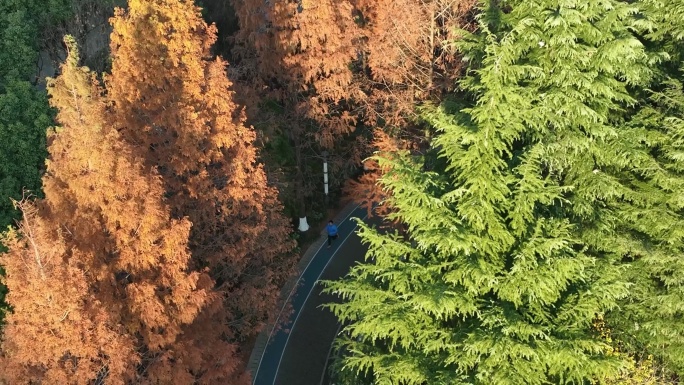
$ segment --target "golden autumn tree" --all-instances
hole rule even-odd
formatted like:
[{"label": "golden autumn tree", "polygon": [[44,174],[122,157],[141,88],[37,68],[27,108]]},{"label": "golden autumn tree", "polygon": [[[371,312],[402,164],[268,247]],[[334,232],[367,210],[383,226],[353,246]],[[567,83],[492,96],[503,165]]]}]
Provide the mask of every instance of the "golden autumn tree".
[{"label": "golden autumn tree", "polygon": [[358,78],[359,86],[367,97],[363,99],[363,110],[366,122],[373,127],[378,125],[396,127],[405,126],[414,115],[416,104],[432,99],[439,99],[445,91],[453,90],[456,79],[462,74],[460,57],[447,48],[447,44],[457,38],[456,31],[465,27],[469,21],[469,13],[477,1],[469,0],[353,0],[359,16],[362,33],[359,46],[362,67],[366,69],[366,76]]},{"label": "golden autumn tree", "polygon": [[[248,88],[257,89],[262,101],[276,100],[282,107],[283,120],[275,122],[287,134],[293,148],[295,162],[294,173],[297,201],[302,201],[306,192],[321,187],[300,185],[307,179],[302,170],[306,166],[302,152],[309,151],[309,158],[324,149],[333,149],[333,173],[342,179],[358,166],[363,158],[382,145],[376,138],[383,135],[416,148],[423,140],[422,130],[417,130],[413,120],[416,105],[427,100],[439,99],[445,91],[452,89],[461,67],[459,57],[445,48],[445,42],[456,37],[453,31],[467,22],[474,0],[347,0],[343,1],[277,0],[272,1],[232,0],[241,25],[233,53],[242,60],[233,72]],[[360,185],[353,185],[350,190],[354,195],[368,197],[364,192],[370,190],[376,179],[375,172],[366,176]],[[254,111],[255,120],[270,122],[268,110]],[[376,129],[384,130],[384,134],[375,134]]]},{"label": "golden autumn tree", "polygon": [[[86,69],[78,66],[78,55],[73,39],[66,39],[69,54],[59,77],[48,84],[51,103],[58,111],[57,120],[61,125],[49,138],[47,172],[43,180],[45,199],[34,203],[20,202],[24,217],[18,232],[11,232],[4,241],[9,250],[1,262],[7,270],[8,301],[14,311],[8,315],[2,343],[4,375],[11,384],[29,383],[82,384],[98,380],[111,384],[185,384],[213,379],[216,366],[231,372],[237,367],[221,356],[207,357],[202,345],[207,338],[196,334],[197,324],[222,301],[213,291],[213,282],[207,274],[190,270],[189,232],[191,224],[186,218],[173,219],[164,199],[164,189],[159,173],[147,168],[111,123],[110,109],[95,76]],[[235,347],[224,341],[225,348],[217,353],[233,352]],[[213,340],[221,341],[221,330],[211,331]]]},{"label": "golden autumn tree", "polygon": [[215,328],[228,327],[226,334],[232,341],[242,341],[254,334],[273,318],[280,287],[293,271],[295,261],[289,221],[282,215],[277,190],[269,185],[253,144],[256,133],[244,123],[244,114],[232,101],[231,83],[226,76],[226,62],[213,57],[210,49],[216,38],[216,29],[203,21],[199,10],[192,1],[170,0],[130,0],[127,10],[118,9],[112,21],[111,47],[113,60],[111,76],[106,80],[108,93],[115,107],[117,127],[123,137],[145,161],[147,167],[159,170],[174,218],[188,217],[193,226],[189,237],[194,266],[208,268],[224,298],[223,314],[213,318]]},{"label": "golden autumn tree", "polygon": [[249,115],[266,133],[261,139],[273,142],[275,137],[281,137],[290,149],[292,162],[284,166],[293,183],[289,189],[300,220],[300,230],[306,230],[307,202],[316,190],[320,191],[320,178],[311,178],[313,158],[323,149],[335,149],[331,165],[331,175],[340,175],[339,168],[359,162],[360,158],[353,145],[341,146],[339,141],[355,131],[358,120],[347,104],[355,97],[362,97],[354,83],[354,72],[351,64],[357,56],[356,37],[360,37],[360,31],[354,19],[354,7],[349,0],[293,1],[275,1],[233,0],[232,4],[238,16],[240,28],[236,37],[239,43],[232,52],[240,61],[236,74],[248,90],[254,90],[261,102],[245,101],[255,107],[269,102],[279,106],[275,113],[263,108],[252,108]]},{"label": "golden autumn tree", "polygon": [[356,37],[360,37],[360,31],[354,19],[354,7],[349,0],[338,1],[330,0],[275,1],[269,2],[246,0],[234,0],[233,4],[240,21],[239,39],[250,44],[256,52],[256,63],[248,62],[259,70],[254,79],[259,86],[266,87],[270,94],[284,104],[292,119],[315,121],[319,126],[314,135],[323,147],[332,147],[339,136],[353,131],[357,119],[342,105],[345,100],[361,96],[353,86],[353,72],[350,65],[357,57]]},{"label": "golden autumn tree", "polygon": [[[392,152],[401,149],[414,152],[424,150],[428,144],[422,128],[416,124],[416,106],[427,101],[439,101],[446,92],[453,90],[462,68],[461,57],[448,48],[448,43],[458,38],[455,32],[459,29],[469,28],[468,23],[474,21],[471,14],[476,0],[353,0],[359,16],[363,36],[359,41],[361,67],[365,75],[356,77],[358,86],[366,97],[359,100],[364,122],[373,128],[373,139],[368,141],[368,151]],[[385,200],[385,191],[376,183],[383,172],[375,161],[365,161],[364,167],[367,171],[356,181],[350,180],[345,187],[348,194],[363,199],[370,215],[374,204]],[[378,204],[376,210],[380,215],[387,214],[389,207]]]},{"label": "golden autumn tree", "polygon": [[139,360],[133,348],[134,342],[130,335],[121,332],[111,313],[91,291],[86,271],[82,264],[90,256],[75,248],[71,248],[63,230],[55,226],[57,222],[42,201],[38,207],[27,201],[16,203],[23,214],[19,229],[10,231],[4,235],[2,242],[9,251],[0,255],[0,262],[8,272],[2,282],[10,289],[7,299],[13,310],[7,314],[6,323],[2,331],[2,342],[0,349],[0,383],[15,384],[37,383],[58,384],[86,384],[99,377],[106,375],[113,379],[112,384],[123,384],[122,378],[131,376]]}]

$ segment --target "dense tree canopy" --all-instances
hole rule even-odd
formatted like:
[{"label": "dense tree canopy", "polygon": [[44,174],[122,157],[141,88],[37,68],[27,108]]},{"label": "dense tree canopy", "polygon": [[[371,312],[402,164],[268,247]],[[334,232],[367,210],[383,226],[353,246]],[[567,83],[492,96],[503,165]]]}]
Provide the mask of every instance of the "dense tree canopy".
[{"label": "dense tree canopy", "polygon": [[216,31],[202,20],[199,9],[190,2],[175,0],[141,1],[133,0],[126,11],[119,9],[112,21],[114,29],[112,36],[112,74],[107,80],[109,94],[116,107],[117,126],[125,140],[133,146],[149,168],[159,169],[173,216],[178,218],[187,217],[193,223],[190,245],[196,267],[208,267],[225,296],[225,304],[230,313],[224,324],[232,325],[230,335],[245,338],[259,330],[272,314],[280,286],[291,273],[294,263],[289,223],[282,214],[277,191],[269,186],[253,145],[254,131],[244,123],[245,117],[232,100],[231,84],[225,73],[226,63],[220,59],[211,59],[210,47],[214,43]]},{"label": "dense tree canopy", "polygon": [[609,320],[617,337],[632,351],[637,353],[646,351],[658,358],[669,371],[684,375],[684,323],[682,319],[684,308],[684,267],[682,260],[684,241],[684,163],[682,138],[684,134],[684,94],[682,90],[684,79],[684,26],[680,21],[684,15],[684,5],[679,2],[658,2],[644,1],[641,5],[646,16],[655,23],[655,28],[645,35],[654,56],[663,57],[663,62],[657,77],[649,89],[640,90],[641,99],[636,111],[623,126],[619,136],[610,141],[614,150],[613,170],[620,170],[618,180],[627,188],[620,205],[623,244],[620,248],[630,263],[629,276],[632,284],[631,295],[621,306],[622,311],[612,314]]},{"label": "dense tree canopy", "polygon": [[[415,102],[439,98],[444,91],[453,88],[452,80],[460,75],[461,60],[443,45],[452,35],[454,28],[464,24],[474,1],[423,0],[419,1],[368,1],[362,0],[305,2],[232,0],[240,25],[232,52],[238,63],[231,71],[245,91],[241,98],[250,111],[250,118],[264,133],[261,139],[268,146],[277,147],[284,142],[294,160],[279,161],[277,156],[271,167],[281,166],[288,180],[294,180],[285,191],[293,195],[299,214],[305,215],[303,203],[321,188],[320,181],[308,178],[312,173],[320,174],[320,169],[311,166],[311,161],[318,165],[322,150],[330,152],[331,186],[338,187],[357,170],[362,160],[377,146],[376,137],[385,135],[412,143],[423,139],[422,131],[413,129]],[[377,175],[369,174],[353,193],[360,196],[371,190]]]},{"label": "dense tree canopy", "polygon": [[615,325],[617,335],[629,343],[635,343],[632,349],[639,351],[644,349],[666,361],[667,367],[684,375],[684,323],[680,317],[684,308],[684,267],[681,260],[684,235],[684,219],[681,213],[684,203],[682,192],[684,185],[682,144],[684,110],[681,74],[678,79],[670,78],[663,84],[667,88],[652,95],[650,105],[645,106],[625,128],[624,136],[630,145],[621,148],[615,144],[616,152],[623,155],[633,171],[625,176],[632,189],[623,208],[625,231],[625,242],[623,251],[632,263],[630,270],[633,286],[630,298],[623,304],[623,310],[612,315],[611,320]]},{"label": "dense tree canopy", "polygon": [[[211,300],[211,281],[197,272],[186,273],[190,256],[187,244],[190,223],[186,220],[170,220],[169,209],[164,203],[161,181],[157,175],[146,173],[140,158],[136,158],[110,123],[97,81],[86,69],[77,67],[78,57],[73,41],[66,40],[70,43],[69,56],[61,74],[49,87],[52,105],[59,110],[57,117],[61,127],[50,137],[48,171],[44,178],[45,198],[36,204],[20,203],[25,215],[18,233],[10,232],[5,242],[10,251],[1,260],[7,271],[8,301],[14,310],[8,315],[3,337],[3,375],[11,383],[21,380],[83,384],[105,375],[112,383],[123,383],[138,377],[137,364],[149,365],[142,377],[155,384],[158,380],[188,379],[188,369],[178,364],[178,343],[184,326],[193,322],[202,308]],[[43,347],[36,351],[36,342]]]},{"label": "dense tree canopy", "polygon": [[[343,302],[328,305],[344,326],[337,343],[336,379],[343,384],[675,384],[684,374],[684,13],[680,0],[299,0],[129,0],[124,8],[113,8],[121,0],[8,0],[0,2],[0,225],[2,229],[0,304],[6,292],[10,310],[0,331],[0,384],[248,384],[245,360],[257,334],[276,318],[281,287],[295,271],[295,236],[287,216],[299,217],[329,208],[322,203],[321,157],[326,149],[332,190],[345,184],[385,221],[379,229],[361,223],[359,234],[369,248],[366,260],[340,281],[325,283]],[[39,51],[48,48],[53,58],[68,56],[45,93],[37,76]],[[102,75],[82,66],[75,41],[109,58],[86,57]],[[98,36],[92,22],[112,16],[110,39]],[[351,181],[363,158],[374,152],[360,178]],[[217,28],[203,17],[226,29],[217,45]]]},{"label": "dense tree canopy", "polygon": [[5,1],[0,4],[0,227],[5,228],[18,218],[10,199],[21,199],[24,189],[40,193],[40,175],[45,155],[45,138],[47,129],[51,122],[50,113],[46,95],[34,87],[37,76],[39,22],[44,21],[39,5],[32,1]]},{"label": "dense tree canopy", "polygon": [[[104,89],[87,69],[78,67],[75,46],[70,42],[70,55],[58,79],[49,88],[61,127],[50,139],[48,173],[44,179],[46,198],[34,204],[22,201],[25,220],[18,231],[8,234],[4,243],[11,249],[2,262],[8,270],[9,304],[14,308],[4,332],[3,352],[9,380],[31,379],[57,383],[84,383],[102,376],[112,383],[140,382],[145,383],[241,383],[247,379],[236,345],[248,339],[274,317],[279,288],[292,271],[294,263],[289,223],[282,215],[277,192],[268,184],[253,145],[254,134],[233,102],[223,60],[211,58],[210,49],[216,31],[201,20],[199,10],[189,2],[173,1],[131,2],[127,11],[119,10],[112,21],[113,69]],[[36,318],[40,297],[52,292],[59,281],[66,284],[60,293],[67,316]],[[43,273],[41,264],[27,272],[26,259],[31,252],[38,254],[50,249],[51,267]],[[28,354],[35,340],[54,341],[37,357]],[[42,335],[64,320],[75,320],[62,334]],[[83,281],[71,293],[66,274]],[[109,339],[117,339],[106,352],[98,343]],[[61,339],[84,339],[77,351],[76,342],[56,343]],[[21,281],[31,281],[30,294],[21,287]],[[93,324],[104,336],[92,335]],[[65,366],[65,357],[74,362]]]},{"label": "dense tree canopy", "polygon": [[615,309],[619,300],[628,296],[628,285],[622,274],[621,234],[614,232],[612,224],[619,220],[618,201],[626,189],[607,169],[616,164],[612,138],[619,137],[619,115],[636,101],[628,94],[628,86],[645,85],[652,77],[645,48],[631,31],[651,27],[637,17],[638,7],[619,1],[549,2],[510,2],[505,6],[483,1],[478,32],[465,35],[459,46],[468,56],[470,74],[460,84],[474,103],[445,103],[439,108],[427,107],[422,116],[439,132],[430,155],[423,159],[389,155],[377,159],[389,170],[381,182],[391,193],[386,203],[397,210],[388,217],[406,224],[407,235],[383,235],[364,225],[361,234],[370,247],[367,262],[353,269],[346,280],[329,284],[329,291],[338,293],[348,302],[330,307],[347,326],[348,337],[341,339],[342,347],[350,353],[344,362],[348,371],[369,374],[375,383],[428,384],[434,383],[531,384],[580,382],[607,377],[623,365],[605,342],[595,337],[594,318]]}]

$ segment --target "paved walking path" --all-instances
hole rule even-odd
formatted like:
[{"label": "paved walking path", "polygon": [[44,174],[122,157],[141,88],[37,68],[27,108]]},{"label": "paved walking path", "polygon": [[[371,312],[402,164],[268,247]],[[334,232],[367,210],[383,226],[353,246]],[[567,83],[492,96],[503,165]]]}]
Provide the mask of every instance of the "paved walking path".
[{"label": "paved walking path", "polygon": [[337,320],[329,311],[320,308],[321,304],[335,301],[335,297],[321,294],[321,286],[316,281],[334,279],[344,276],[355,262],[363,260],[366,249],[355,232],[357,225],[351,218],[366,218],[366,210],[352,203],[346,207],[335,221],[338,226],[339,237],[329,249],[324,236],[311,247],[300,263],[301,274],[296,282],[291,282],[290,287],[284,290],[292,304],[293,311],[284,327],[279,331],[274,333],[272,327],[267,328],[258,339],[251,357],[248,369],[252,372],[254,385],[319,385],[323,382],[332,342],[339,327]]}]

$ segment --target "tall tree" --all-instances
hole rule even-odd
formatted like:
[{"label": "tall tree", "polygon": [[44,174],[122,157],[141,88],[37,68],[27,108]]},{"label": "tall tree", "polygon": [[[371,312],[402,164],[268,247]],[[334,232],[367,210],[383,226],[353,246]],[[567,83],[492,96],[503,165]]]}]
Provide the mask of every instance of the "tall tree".
[{"label": "tall tree", "polygon": [[[8,316],[2,344],[4,375],[13,384],[21,381],[83,384],[101,378],[112,384],[137,383],[191,383],[223,358],[204,363],[201,347],[191,345],[193,336],[187,333],[203,308],[218,300],[211,292],[213,282],[206,274],[188,271],[190,256],[188,245],[190,222],[186,219],[171,219],[159,175],[146,169],[141,159],[133,153],[110,122],[101,89],[92,73],[78,66],[78,55],[73,39],[66,38],[69,54],[60,76],[49,84],[50,101],[58,111],[57,119],[61,126],[50,137],[47,175],[43,179],[45,198],[36,204],[22,203],[24,219],[18,233],[11,232],[4,241],[10,251],[1,259],[7,270],[8,301],[13,310]],[[220,331],[215,331],[215,339],[220,339]]]},{"label": "tall tree", "polygon": [[216,30],[202,20],[200,11],[191,1],[171,0],[131,0],[126,11],[118,9],[112,21],[112,74],[107,80],[107,88],[115,109],[117,128],[123,137],[145,161],[147,168],[159,170],[174,218],[186,217],[193,223],[189,241],[195,267],[208,267],[225,301],[225,313],[214,321],[217,328],[227,325],[226,335],[233,340],[244,340],[260,330],[264,323],[273,318],[281,284],[292,273],[294,265],[290,224],[282,214],[277,191],[269,185],[254,146],[255,131],[244,124],[244,114],[232,101],[231,84],[225,73],[226,62],[213,58],[210,49],[215,40]]},{"label": "tall tree", "polygon": [[606,138],[616,133],[616,119],[633,100],[626,91],[629,84],[645,84],[651,77],[644,47],[630,31],[644,26],[636,6],[621,0],[575,2],[542,0],[499,3],[480,1],[479,30],[474,34],[465,33],[458,44],[469,60],[469,76],[459,83],[471,101],[444,103],[440,108],[426,107],[422,117],[439,131],[428,156],[412,160],[405,151],[376,158],[387,171],[380,182],[391,194],[385,202],[396,210],[387,218],[405,223],[407,234],[382,234],[362,224],[360,235],[369,246],[367,262],[356,267],[341,281],[328,283],[328,291],[339,294],[346,302],[329,306],[346,326],[347,337],[340,338],[340,346],[348,353],[343,362],[345,370],[369,375],[377,383],[426,384],[531,384],[583,382],[613,374],[623,365],[604,340],[595,337],[593,320],[613,308],[629,292],[617,262],[623,257],[618,251],[619,237],[611,230],[618,216],[605,204],[623,191],[616,180],[600,168],[612,150]]},{"label": "tall tree", "polygon": [[357,55],[356,41],[361,35],[353,16],[354,7],[350,1],[336,1],[298,2],[282,1],[266,2],[235,0],[234,4],[240,21],[239,39],[250,42],[256,53],[256,63],[259,71],[253,79],[274,91],[274,96],[294,115],[292,119],[304,120],[309,119],[319,124],[320,128],[314,133],[317,140],[325,147],[332,147],[337,138],[354,130],[356,119],[344,108],[343,101],[357,96],[358,90],[352,89],[353,73],[350,65]]},{"label": "tall tree", "polygon": [[653,355],[670,371],[682,376],[684,372],[684,264],[682,257],[684,253],[684,156],[684,86],[684,29],[680,21],[684,16],[684,3],[671,1],[660,2],[647,0],[640,2],[645,16],[657,26],[643,35],[657,58],[664,58],[659,76],[650,88],[642,91],[643,97],[636,112],[624,126],[620,136],[611,142],[614,153],[612,168],[627,189],[619,203],[621,207],[622,250],[630,264],[629,276],[633,285],[630,296],[621,306],[621,311],[614,313],[608,319],[616,337],[621,339],[624,346],[633,351]]},{"label": "tall tree", "polygon": [[357,21],[361,27],[361,37],[357,44],[361,58],[359,65],[365,71],[354,79],[365,95],[361,102],[365,122],[372,126],[402,127],[407,125],[415,115],[415,104],[427,100],[437,100],[444,92],[453,90],[456,80],[461,74],[462,61],[444,44],[456,38],[455,32],[469,22],[468,15],[477,1],[471,0],[450,1],[446,0],[381,0],[377,1],[355,0],[354,4],[357,11]]},{"label": "tall tree", "polygon": [[[334,148],[330,175],[340,175],[340,164],[350,166],[350,160],[360,160],[359,155],[350,146],[340,146],[346,136],[355,131],[358,119],[350,110],[350,100],[362,95],[353,82],[354,73],[351,64],[357,56],[356,40],[360,37],[359,28],[354,19],[352,2],[348,1],[308,1],[298,2],[284,1],[264,2],[245,0],[234,0],[233,4],[239,19],[240,29],[236,37],[239,43],[232,52],[240,59],[238,73],[246,88],[257,90],[247,104],[266,106],[277,104],[279,108],[252,108],[250,119],[265,130],[264,142],[282,143],[293,159],[277,162],[294,182],[287,191],[300,219],[300,230],[308,230],[307,213],[310,209],[311,191],[321,191],[321,180],[309,177],[315,171],[319,176],[321,171],[311,166],[312,160],[319,157],[322,150]],[[323,162],[315,161],[316,167]]]},{"label": "tall tree", "polygon": [[[332,147],[337,137],[354,131],[357,122],[364,121],[371,127],[378,125],[398,126],[405,124],[407,115],[413,115],[415,101],[425,100],[436,90],[453,89],[453,78],[459,75],[460,60],[444,47],[444,42],[452,39],[454,29],[461,26],[475,1],[420,0],[380,1],[354,0],[340,3],[275,1],[268,2],[233,0],[240,22],[238,41],[249,44],[256,52],[256,62],[247,60],[247,64],[259,70],[251,76],[263,87],[274,91],[274,96],[305,117],[318,123],[320,127],[316,135],[323,147]],[[237,56],[245,56],[243,45],[235,49]]]},{"label": "tall tree", "polygon": [[123,383],[120,379],[126,373],[134,372],[136,360],[131,335],[120,334],[115,323],[110,322],[110,313],[90,290],[86,273],[80,263],[89,257],[79,250],[71,248],[61,232],[56,230],[57,223],[42,207],[38,208],[29,202],[23,201],[18,204],[24,214],[19,230],[11,230],[3,236],[3,243],[10,251],[2,255],[2,262],[7,270],[7,276],[3,281],[11,290],[7,298],[13,309],[7,316],[7,323],[3,329],[0,362],[3,370],[0,374],[0,379],[9,383],[47,383],[80,384],[87,383],[107,373],[114,383]]},{"label": "tall tree", "polygon": [[[460,61],[457,56],[449,55],[443,44],[455,26],[460,26],[474,1],[383,1],[352,0],[343,2],[277,1],[266,2],[243,0],[233,0],[241,24],[233,54],[239,61],[233,75],[251,89],[256,90],[257,103],[250,100],[244,103],[262,107],[253,109],[249,117],[266,132],[263,140],[276,151],[280,148],[272,138],[282,136],[290,149],[294,162],[275,162],[297,182],[289,189],[301,217],[307,211],[302,202],[321,187],[319,179],[307,177],[312,173],[319,175],[319,160],[324,149],[330,152],[331,184],[335,188],[357,171],[362,159],[371,153],[375,144],[373,130],[379,126],[389,137],[418,142],[423,138],[422,130],[412,130],[415,102],[439,98],[443,92],[453,86],[452,79],[459,76]],[[350,190],[353,194],[363,196],[372,183],[365,183]],[[274,104],[280,105],[279,109],[268,108]]]}]

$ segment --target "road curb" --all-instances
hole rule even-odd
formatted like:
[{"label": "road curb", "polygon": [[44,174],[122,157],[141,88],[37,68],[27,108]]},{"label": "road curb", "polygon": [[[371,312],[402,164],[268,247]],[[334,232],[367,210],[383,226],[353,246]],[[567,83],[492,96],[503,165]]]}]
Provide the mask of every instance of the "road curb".
[{"label": "road curb", "polygon": [[[327,240],[324,227],[321,231],[319,239],[310,245],[299,261],[297,267],[298,273],[289,279],[281,291],[279,299],[279,309],[283,306],[285,301],[289,298],[292,291],[296,288],[295,286],[306,267]],[[274,326],[272,322],[266,326],[258,335],[247,365],[247,370],[252,376],[257,371],[259,364],[261,358],[267,345],[269,337]],[[345,206],[333,219],[338,224],[353,212],[359,206],[359,202],[352,201]]]}]

